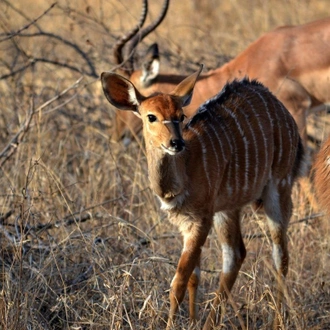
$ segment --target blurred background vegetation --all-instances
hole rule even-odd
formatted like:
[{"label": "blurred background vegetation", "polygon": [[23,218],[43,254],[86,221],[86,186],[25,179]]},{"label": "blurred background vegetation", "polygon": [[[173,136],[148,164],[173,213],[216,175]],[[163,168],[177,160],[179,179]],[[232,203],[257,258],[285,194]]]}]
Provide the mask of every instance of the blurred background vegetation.
[{"label": "blurred background vegetation", "polygon": [[[6,329],[163,329],[168,309],[168,290],[182,246],[180,234],[167,221],[149,187],[143,145],[140,140],[127,147],[110,142],[114,112],[101,91],[99,76],[101,72],[114,69],[113,46],[121,35],[135,26],[140,16],[141,2],[128,0],[67,1],[29,0],[0,0],[0,314],[0,327]],[[207,69],[215,68],[236,55],[262,34],[280,25],[300,24],[330,15],[329,0],[276,0],[186,1],[172,0],[166,18],[159,28],[140,44],[137,51],[137,60],[143,56],[151,42],[159,42],[162,71],[186,74],[195,70],[203,62]],[[328,219],[315,213],[300,191],[295,189],[295,210],[289,230],[289,245],[291,260],[286,299],[287,329],[330,329],[330,301],[329,230]],[[273,272],[269,239],[262,215],[248,208],[242,222],[248,255],[233,291],[234,303],[229,304],[223,323],[225,329],[268,329],[268,318],[271,309]],[[209,301],[218,285],[218,275],[221,268],[221,251],[212,232],[204,249],[202,278],[200,318],[205,318]],[[148,22],[158,16],[161,1],[150,0]],[[188,328],[186,304],[182,309],[182,329]],[[311,118],[310,125],[315,125],[315,118]]]}]

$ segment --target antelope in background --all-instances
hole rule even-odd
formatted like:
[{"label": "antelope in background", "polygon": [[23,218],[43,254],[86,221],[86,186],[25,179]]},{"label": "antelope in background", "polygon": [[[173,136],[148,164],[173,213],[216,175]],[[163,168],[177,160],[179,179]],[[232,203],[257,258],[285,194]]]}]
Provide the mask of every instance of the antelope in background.
[{"label": "antelope in background", "polygon": [[324,211],[330,216],[330,135],[327,140],[323,143],[320,149],[315,158],[314,165],[313,163],[314,185],[316,194],[319,204]]},{"label": "antelope in background", "polygon": [[[304,145],[307,146],[306,118],[310,108],[330,102],[330,17],[302,25],[280,27],[263,35],[251,44],[235,58],[221,67],[200,76],[197,81],[192,101],[186,108],[186,114],[188,118],[194,114],[199,105],[219,92],[227,81],[247,76],[251,79],[257,79],[270,89],[292,114],[298,126]],[[114,50],[116,62],[125,70],[125,74],[144,96],[158,91],[169,93],[185,77],[180,75],[166,74],[159,73],[159,57],[157,45],[153,47],[154,53],[150,53],[141,70],[134,70],[132,53],[137,44],[158,26],[166,16],[169,0],[165,1],[160,15],[157,20],[140,31],[147,14],[147,0],[145,0],[140,21],[136,28],[119,40]],[[113,137],[117,141],[126,137],[125,144],[129,143],[131,134],[136,135],[141,129],[141,121],[130,112],[120,112],[116,111],[116,131]],[[128,57],[125,61],[122,52],[125,45],[130,39],[131,41],[126,45]]]},{"label": "antelope in background", "polygon": [[[200,267],[201,249],[213,224],[221,244],[223,261],[219,288],[211,310],[204,326],[204,330],[208,330],[216,326],[218,315],[222,313],[220,305],[228,296],[237,276],[246,254],[240,227],[240,214],[243,207],[248,203],[257,201],[263,204],[273,242],[273,257],[277,274],[277,303],[276,310],[280,311],[283,292],[283,281],[288,271],[288,262],[289,258],[286,233],[292,210],[291,192],[294,181],[299,174],[303,155],[303,148],[296,123],[284,106],[261,84],[255,81],[245,80],[228,83],[218,95],[204,103],[185,125],[184,117],[189,115],[186,110],[192,98],[194,86],[202,68],[176,86],[170,94],[156,93],[148,97],[141,94],[131,81],[115,73],[105,72],[101,75],[103,90],[108,101],[120,110],[130,110],[142,119],[150,183],[153,190],[160,200],[163,210],[167,210],[171,222],[178,226],[183,236],[184,246],[171,286],[170,297],[170,309],[167,329],[174,327],[174,319],[187,288],[189,293],[189,314],[192,321],[197,319],[197,305],[196,298],[198,285],[200,281]],[[274,330],[283,324],[280,312],[274,318]]]}]

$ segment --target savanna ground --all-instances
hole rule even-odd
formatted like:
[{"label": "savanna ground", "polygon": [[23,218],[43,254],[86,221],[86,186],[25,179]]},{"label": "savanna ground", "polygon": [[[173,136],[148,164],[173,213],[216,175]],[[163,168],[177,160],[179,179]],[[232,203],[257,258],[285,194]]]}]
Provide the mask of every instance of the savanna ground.
[{"label": "savanna ground", "polygon": [[[102,93],[99,78],[100,73],[114,68],[112,48],[119,35],[135,25],[140,13],[141,1],[88,0],[74,1],[59,0],[53,7],[50,0],[0,0],[0,266],[0,329],[163,329],[169,308],[168,291],[182,245],[181,238],[176,229],[168,223],[148,185],[145,156],[142,144],[134,142],[128,148],[110,141],[114,112]],[[262,33],[280,25],[302,23],[330,15],[329,1],[285,0],[180,1],[173,0],[163,24],[138,47],[141,55],[153,41],[159,41],[163,71],[190,73],[202,62],[208,68],[217,67],[226,58],[234,56]],[[295,207],[288,233],[291,259],[285,295],[285,329],[330,329],[330,252],[328,219],[310,206],[304,194],[297,187],[294,192]],[[262,214],[255,213],[248,206],[241,222],[248,254],[233,290],[233,301],[229,303],[222,324],[224,329],[268,329],[274,294],[273,285],[274,277],[269,238]],[[199,294],[201,320],[205,319],[213,293],[217,289],[221,260],[221,250],[212,231],[203,251],[202,266],[202,282]],[[317,128],[318,139],[324,139],[324,117],[310,115],[310,128]],[[188,329],[186,300],[182,306],[178,329]],[[150,16],[155,19],[161,5],[160,1],[150,0]]]}]

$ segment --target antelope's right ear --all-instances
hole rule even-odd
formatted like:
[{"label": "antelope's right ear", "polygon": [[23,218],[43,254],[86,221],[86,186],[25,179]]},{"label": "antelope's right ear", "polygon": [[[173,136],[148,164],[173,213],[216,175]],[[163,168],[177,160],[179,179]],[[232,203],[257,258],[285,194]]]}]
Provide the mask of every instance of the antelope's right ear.
[{"label": "antelope's right ear", "polygon": [[193,92],[194,87],[198,77],[200,74],[203,68],[203,64],[201,64],[199,70],[197,71],[193,74],[184,79],[181,83],[179,83],[171,94],[180,97],[180,98],[182,102],[182,106],[186,106],[190,104],[192,98]]},{"label": "antelope's right ear", "polygon": [[101,75],[101,80],[104,93],[107,99],[112,105],[121,110],[129,110],[137,112],[138,111],[138,107],[145,98],[139,92],[131,82],[127,79],[115,73],[109,72],[103,72]]}]

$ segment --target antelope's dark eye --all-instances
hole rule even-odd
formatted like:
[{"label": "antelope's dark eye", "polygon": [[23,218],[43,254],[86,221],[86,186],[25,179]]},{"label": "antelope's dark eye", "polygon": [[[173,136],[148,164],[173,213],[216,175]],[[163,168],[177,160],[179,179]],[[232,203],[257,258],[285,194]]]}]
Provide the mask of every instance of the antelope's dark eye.
[{"label": "antelope's dark eye", "polygon": [[180,118],[180,122],[183,122],[186,116],[184,115],[183,114]]},{"label": "antelope's dark eye", "polygon": [[147,116],[150,123],[155,122],[157,119],[158,118],[154,115],[151,114],[147,115]]}]

